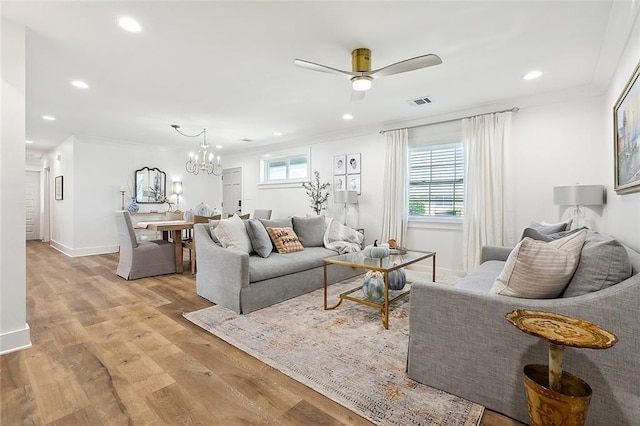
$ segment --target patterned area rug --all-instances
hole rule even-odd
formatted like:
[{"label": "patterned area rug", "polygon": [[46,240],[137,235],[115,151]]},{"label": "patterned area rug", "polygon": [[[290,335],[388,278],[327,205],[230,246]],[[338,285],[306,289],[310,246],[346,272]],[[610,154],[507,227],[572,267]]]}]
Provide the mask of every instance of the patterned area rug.
[{"label": "patterned area rug", "polygon": [[[213,334],[377,424],[386,425],[478,425],[483,413],[484,407],[410,380],[405,372],[408,338],[408,322],[409,306],[408,297],[392,306],[388,331],[383,328],[378,310],[345,300],[336,310],[324,311],[323,306],[323,289],[316,291],[246,315],[239,315],[223,307],[215,306],[183,315],[189,320]],[[330,286],[329,305],[334,304],[338,294],[353,287],[363,279],[357,278]],[[407,271],[408,281],[426,274]]]}]

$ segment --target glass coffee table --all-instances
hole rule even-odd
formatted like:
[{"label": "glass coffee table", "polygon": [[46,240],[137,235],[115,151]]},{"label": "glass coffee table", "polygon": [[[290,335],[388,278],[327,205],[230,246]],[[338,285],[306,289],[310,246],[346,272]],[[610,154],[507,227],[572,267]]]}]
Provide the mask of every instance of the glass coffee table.
[{"label": "glass coffee table", "polygon": [[[389,305],[409,295],[409,283],[401,290],[390,290],[389,285],[389,273],[426,259],[431,258],[433,267],[432,280],[436,280],[436,252],[402,251],[401,254],[392,254],[384,258],[369,258],[364,256],[363,252],[349,253],[324,259],[324,310],[331,310],[337,308],[345,299],[379,309],[381,313],[381,319],[385,329],[389,329]],[[332,306],[328,306],[327,293],[327,265],[336,265],[373,271],[377,271],[383,274],[385,283],[384,300],[379,303],[366,299],[362,291],[362,285],[340,294],[338,303]]]}]

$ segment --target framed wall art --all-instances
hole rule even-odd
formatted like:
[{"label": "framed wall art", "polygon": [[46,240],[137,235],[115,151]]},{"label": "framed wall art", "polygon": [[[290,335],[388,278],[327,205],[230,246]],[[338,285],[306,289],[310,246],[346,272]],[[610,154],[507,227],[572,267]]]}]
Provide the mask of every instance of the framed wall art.
[{"label": "framed wall art", "polygon": [[350,174],[352,175],[347,175],[346,189],[350,191],[357,191],[357,195],[361,195],[361,175],[359,174]]},{"label": "framed wall art", "polygon": [[63,200],[63,176],[59,176],[55,177],[55,183],[54,187],[55,191],[55,200]]},{"label": "framed wall art", "polygon": [[347,174],[359,174],[361,169],[361,157],[360,153],[355,153],[357,154],[348,154],[346,164]]},{"label": "framed wall art", "polygon": [[339,191],[347,189],[346,188],[347,175],[335,175],[334,178],[334,182],[333,187],[334,191]]},{"label": "framed wall art", "polygon": [[334,168],[334,175],[341,175],[346,174],[346,167],[345,169],[346,161],[346,156],[344,155],[335,155],[334,158],[333,164]]},{"label": "framed wall art", "polygon": [[640,63],[639,63],[615,105],[614,110],[614,188],[617,194],[622,194],[640,191],[640,84],[639,80],[640,70]]}]

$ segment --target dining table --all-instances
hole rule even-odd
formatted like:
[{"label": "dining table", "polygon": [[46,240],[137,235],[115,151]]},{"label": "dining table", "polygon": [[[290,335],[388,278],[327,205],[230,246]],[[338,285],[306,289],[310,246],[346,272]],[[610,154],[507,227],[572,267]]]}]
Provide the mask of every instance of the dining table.
[{"label": "dining table", "polygon": [[182,220],[172,220],[168,221],[160,221],[138,222],[137,227],[158,231],[163,233],[163,239],[168,240],[171,233],[171,238],[175,247],[175,251],[176,273],[183,273],[184,270],[183,263],[182,231],[185,230],[193,229],[194,222]]}]

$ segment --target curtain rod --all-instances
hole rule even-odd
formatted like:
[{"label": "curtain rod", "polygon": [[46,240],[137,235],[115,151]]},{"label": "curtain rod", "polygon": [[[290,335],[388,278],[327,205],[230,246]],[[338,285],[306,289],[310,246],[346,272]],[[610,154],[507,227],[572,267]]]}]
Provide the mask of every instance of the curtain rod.
[{"label": "curtain rod", "polygon": [[511,107],[513,108],[503,110],[485,113],[472,115],[463,117],[444,120],[431,123],[423,124],[419,125],[409,126],[401,128],[382,130],[378,133],[383,134],[390,131],[404,129],[410,129],[427,126],[437,124],[439,124],[461,120],[478,116],[490,114],[494,114],[506,112],[516,112],[520,109],[517,107]]}]

